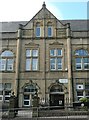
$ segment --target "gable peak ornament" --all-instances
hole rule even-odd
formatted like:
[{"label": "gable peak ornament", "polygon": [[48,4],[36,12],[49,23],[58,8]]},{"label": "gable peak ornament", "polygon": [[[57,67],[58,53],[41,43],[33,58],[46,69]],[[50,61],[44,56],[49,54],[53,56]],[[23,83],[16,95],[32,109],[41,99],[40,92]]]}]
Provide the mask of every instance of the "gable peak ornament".
[{"label": "gable peak ornament", "polygon": [[44,1],[42,7],[45,8],[46,8],[46,5]]}]

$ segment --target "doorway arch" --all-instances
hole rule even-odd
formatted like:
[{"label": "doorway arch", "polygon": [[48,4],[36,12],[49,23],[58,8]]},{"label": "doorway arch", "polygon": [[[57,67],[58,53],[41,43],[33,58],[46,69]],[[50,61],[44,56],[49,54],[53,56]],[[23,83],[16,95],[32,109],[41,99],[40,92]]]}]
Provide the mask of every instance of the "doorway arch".
[{"label": "doorway arch", "polygon": [[60,106],[60,108],[63,108],[64,106],[64,93],[63,86],[60,84],[55,84],[51,86],[49,90],[50,90],[49,98],[50,104],[50,106]]}]

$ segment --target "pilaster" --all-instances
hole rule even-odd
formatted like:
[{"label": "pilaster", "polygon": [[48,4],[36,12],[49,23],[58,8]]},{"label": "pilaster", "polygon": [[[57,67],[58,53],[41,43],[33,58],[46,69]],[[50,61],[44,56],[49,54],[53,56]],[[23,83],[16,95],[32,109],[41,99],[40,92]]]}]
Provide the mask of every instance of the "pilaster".
[{"label": "pilaster", "polygon": [[71,34],[70,25],[68,22],[66,31],[67,37],[67,54],[68,68],[68,87],[69,99],[69,103],[70,105],[73,101],[73,99],[72,88],[73,90],[72,85],[72,66],[71,68],[72,64],[71,51]]},{"label": "pilaster", "polygon": [[16,96],[18,97],[19,91],[19,82],[20,68],[20,63],[21,49],[21,31],[22,25],[19,25],[19,27],[17,35],[17,47],[16,60],[16,75],[15,86],[14,90],[15,89],[14,91]]}]

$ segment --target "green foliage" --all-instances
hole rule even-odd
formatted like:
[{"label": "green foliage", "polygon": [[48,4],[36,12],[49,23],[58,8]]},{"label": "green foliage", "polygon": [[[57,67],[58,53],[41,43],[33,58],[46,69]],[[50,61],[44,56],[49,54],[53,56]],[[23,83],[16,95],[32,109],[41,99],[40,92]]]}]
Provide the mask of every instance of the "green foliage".
[{"label": "green foliage", "polygon": [[89,99],[87,98],[80,98],[79,101],[84,102],[89,102]]}]

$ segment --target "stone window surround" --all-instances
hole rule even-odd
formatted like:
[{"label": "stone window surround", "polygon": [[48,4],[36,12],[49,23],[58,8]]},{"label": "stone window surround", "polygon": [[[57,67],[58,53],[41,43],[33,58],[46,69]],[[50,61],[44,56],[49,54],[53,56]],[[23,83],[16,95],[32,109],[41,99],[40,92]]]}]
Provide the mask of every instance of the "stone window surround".
[{"label": "stone window surround", "polygon": [[[27,71],[38,71],[38,66],[39,68],[38,64],[39,66],[39,49],[38,48],[34,49],[36,48],[27,48],[26,51],[29,50],[30,50],[30,54],[27,56],[26,54],[26,60],[29,60],[30,64],[29,62],[30,66],[26,65],[25,69]],[[33,60],[37,60],[35,65],[36,69],[33,69]],[[33,55],[33,51],[37,51],[37,53],[34,52],[36,54]],[[29,67],[28,70],[26,67]]]},{"label": "stone window surround", "polygon": [[[50,68],[51,71],[59,71],[63,69],[63,61],[62,58],[63,58],[63,55],[62,54],[64,54],[62,53],[62,49],[61,48],[52,48],[50,49],[50,52],[51,50],[55,50],[55,52],[54,55],[52,55],[50,54],[50,60],[53,58],[56,60],[55,62],[55,69],[52,69]],[[59,58],[60,59],[62,60],[60,65],[61,65],[61,69],[59,69],[57,68],[57,59]],[[59,55],[57,54],[57,50],[61,50],[61,54]],[[51,67],[51,63],[50,63],[50,67]],[[51,62],[51,61],[50,61]]]},{"label": "stone window surround", "polygon": [[[4,72],[2,71],[7,72],[7,71],[12,72],[14,69],[14,53],[10,50],[6,50],[2,51],[2,52],[0,56],[1,56],[1,60],[0,58],[1,62],[1,68],[0,71]],[[2,64],[3,61],[5,63]],[[2,68],[3,67],[5,68]]]},{"label": "stone window surround", "polygon": [[[85,65],[88,64],[89,65],[88,61],[87,64],[85,61],[84,63],[84,59],[88,58],[89,60],[89,57],[88,50],[87,50],[83,48],[81,49],[79,49],[75,50],[74,55],[75,53],[75,68],[77,70],[89,70],[89,69],[84,68]],[[76,63],[76,59],[77,60],[80,59],[80,62]],[[76,67],[79,66],[80,66],[80,69],[77,69]]]}]

